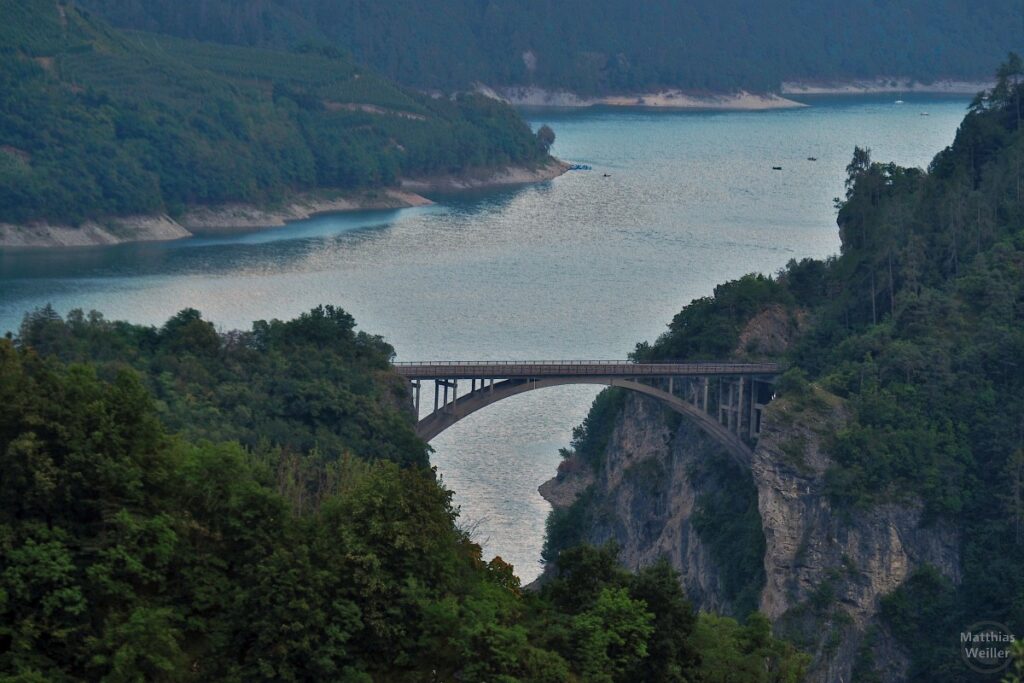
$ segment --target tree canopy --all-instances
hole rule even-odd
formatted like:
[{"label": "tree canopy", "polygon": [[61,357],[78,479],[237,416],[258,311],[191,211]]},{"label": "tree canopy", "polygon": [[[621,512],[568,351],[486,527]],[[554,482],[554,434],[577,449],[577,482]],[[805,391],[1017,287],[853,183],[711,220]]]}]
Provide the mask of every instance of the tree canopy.
[{"label": "tree canopy", "polygon": [[195,310],[184,310],[157,328],[107,321],[98,313],[58,316],[48,307],[28,315],[16,340],[0,339],[0,677],[12,680],[536,681],[735,680],[729,671],[746,666],[743,681],[786,683],[797,680],[807,658],[764,631],[764,625],[694,615],[675,573],[665,562],[631,575],[619,566],[614,548],[578,548],[558,558],[555,577],[539,594],[522,590],[512,567],[498,558],[485,562],[479,546],[458,526],[458,510],[426,461],[427,447],[413,435],[407,387],[389,366],[393,350],[381,339],[356,330],[351,315],[326,305],[288,321],[256,321],[250,331],[220,333]]},{"label": "tree canopy", "polygon": [[1021,48],[1022,9],[1016,0],[986,0],[983,8],[956,0],[728,0],[635,3],[627,0],[526,0],[508,3],[474,0],[391,0],[371,4],[357,0],[256,0],[240,4],[202,0],[82,0],[122,26],[236,44],[289,46],[310,39],[347,48],[358,60],[403,83],[426,89],[464,89],[479,81],[492,86],[537,86],[589,94],[650,92],[665,87],[695,91],[774,90],[784,81],[820,81],[907,77],[929,82],[939,78],[982,79],[1007,50]]},{"label": "tree canopy", "polygon": [[397,86],[335,49],[305,43],[280,50],[232,47],[117,30],[73,5],[44,0],[2,1],[0,37],[0,222],[59,221],[74,223],[124,214],[180,213],[190,206],[231,202],[274,204],[302,191],[371,190],[396,184],[400,178],[435,173],[458,173],[513,164],[533,165],[547,160],[547,150],[512,108],[478,95],[437,99]]}]

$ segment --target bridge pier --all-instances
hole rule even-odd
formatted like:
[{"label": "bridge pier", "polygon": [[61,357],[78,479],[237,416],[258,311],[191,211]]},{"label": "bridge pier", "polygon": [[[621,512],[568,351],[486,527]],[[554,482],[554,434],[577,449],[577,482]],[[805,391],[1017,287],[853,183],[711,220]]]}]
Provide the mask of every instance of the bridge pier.
[{"label": "bridge pier", "polygon": [[746,410],[747,400],[747,396],[749,393],[749,383],[747,378],[740,378],[739,385],[739,393],[737,403],[737,411],[739,417],[737,427],[737,434],[745,437],[745,432],[744,419],[749,418]]},{"label": "bridge pier", "polygon": [[[755,410],[755,401],[756,393],[755,384],[758,380],[752,376],[740,376],[736,377],[719,377],[717,396],[717,420],[731,432],[747,438],[755,438],[756,434],[753,425],[756,421]],[[703,402],[694,398],[693,403],[707,412],[708,391],[707,380],[703,379]]]},{"label": "bridge pier", "polygon": [[[458,381],[438,378],[435,381],[435,389],[434,412],[449,409],[449,406],[453,406],[458,397],[457,392]],[[449,402],[449,388],[451,389],[453,398]]]},{"label": "bridge pier", "polygon": [[757,390],[756,389],[757,380],[751,377],[751,384],[749,402],[749,412],[748,439],[753,440],[757,437],[756,429],[758,421],[758,417],[756,405]]}]

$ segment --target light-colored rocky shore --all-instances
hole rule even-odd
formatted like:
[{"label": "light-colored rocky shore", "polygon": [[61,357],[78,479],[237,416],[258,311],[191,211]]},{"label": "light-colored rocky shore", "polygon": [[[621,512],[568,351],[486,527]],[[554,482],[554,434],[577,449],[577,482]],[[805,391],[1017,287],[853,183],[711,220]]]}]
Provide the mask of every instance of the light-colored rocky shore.
[{"label": "light-colored rocky shore", "polygon": [[693,110],[761,110],[798,108],[806,105],[776,94],[758,94],[742,91],[735,93],[709,94],[696,94],[670,89],[652,93],[593,97],[586,97],[567,91],[552,91],[535,87],[494,88],[485,86],[478,86],[479,92],[515,106],[567,108],[580,108],[600,106]]},{"label": "light-colored rocky shore", "polygon": [[284,206],[269,208],[263,208],[248,204],[227,204],[209,207],[196,207],[186,212],[178,221],[191,234],[203,234],[267,229],[282,227],[288,223],[306,219],[316,215],[364,210],[407,208],[432,204],[430,200],[417,194],[399,190],[388,189],[362,194],[324,195],[303,195]]},{"label": "light-colored rocky shore", "polygon": [[87,222],[79,226],[38,223],[19,225],[0,223],[0,248],[39,248],[101,246],[130,242],[167,241],[200,235],[279,228],[289,223],[322,214],[366,210],[407,208],[432,204],[422,193],[439,192],[443,193],[540,182],[559,176],[568,169],[568,164],[556,160],[544,166],[533,168],[515,166],[497,170],[458,175],[447,175],[403,180],[400,189],[390,188],[357,193],[347,192],[303,194],[280,206],[264,207],[240,203],[191,208],[175,220],[166,215],[150,216],[125,216]]},{"label": "light-colored rocky shore", "polygon": [[109,219],[102,222],[89,221],[79,226],[59,225],[40,223],[17,225],[0,223],[0,247],[69,247],[111,245],[131,241],[157,241],[172,240],[190,236],[190,232],[166,215],[153,216],[129,216]]},{"label": "light-colored rocky shore", "polygon": [[643,94],[624,94],[595,97],[582,96],[569,91],[544,89],[539,87],[496,87],[477,85],[478,92],[515,106],[546,108],[584,108],[597,106],[689,110],[755,111],[797,108],[809,106],[786,96],[817,95],[862,95],[886,93],[926,93],[972,95],[982,90],[991,88],[992,84],[987,82],[944,79],[926,83],[904,78],[879,78],[873,79],[827,82],[783,82],[779,93],[760,94],[741,91],[734,93],[690,93],[675,89]]},{"label": "light-colored rocky shore", "polygon": [[514,166],[494,171],[484,171],[476,174],[440,175],[423,178],[404,179],[401,184],[403,190],[418,193],[445,192],[456,192],[469,190],[522,185],[550,180],[563,174],[569,169],[570,165],[559,160],[554,160],[546,165],[534,168]]},{"label": "light-colored rocky shore", "polygon": [[926,83],[904,78],[878,78],[872,79],[837,82],[783,82],[781,89],[782,95],[856,95],[894,93],[926,93],[972,95],[992,87],[991,82],[954,80],[947,79]]}]

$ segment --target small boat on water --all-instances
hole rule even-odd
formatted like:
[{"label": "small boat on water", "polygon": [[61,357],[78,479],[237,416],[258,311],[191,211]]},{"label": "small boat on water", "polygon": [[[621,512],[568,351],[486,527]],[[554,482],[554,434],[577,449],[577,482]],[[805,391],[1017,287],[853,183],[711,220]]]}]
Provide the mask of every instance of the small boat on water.
[{"label": "small boat on water", "polygon": [[812,156],[811,157],[807,157],[807,160],[812,162],[817,161],[817,158]]},{"label": "small boat on water", "polygon": [[904,104],[904,102],[902,99],[898,99],[893,103],[899,105]]},{"label": "small boat on water", "polygon": [[923,116],[929,116],[929,113],[927,112],[921,112],[920,115]]},{"label": "small boat on water", "polygon": [[772,166],[772,170],[776,170],[777,171],[782,170],[782,166]]}]

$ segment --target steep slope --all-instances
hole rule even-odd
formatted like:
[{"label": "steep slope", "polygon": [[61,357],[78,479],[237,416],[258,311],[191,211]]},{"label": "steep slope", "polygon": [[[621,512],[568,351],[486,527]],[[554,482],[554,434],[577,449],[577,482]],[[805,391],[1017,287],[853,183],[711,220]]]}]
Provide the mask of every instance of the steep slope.
[{"label": "steep slope", "polygon": [[953,643],[970,623],[993,620],[1019,634],[1024,623],[1024,352],[1024,65],[1012,54],[993,91],[975,100],[951,147],[938,154],[926,172],[873,162],[867,150],[856,149],[838,216],[843,251],[830,260],[793,262],[776,277],[747,276],[684,308],[657,342],[637,346],[636,358],[774,357],[793,366],[777,383],[778,397],[768,407],[750,471],[722,470],[723,455],[684,425],[672,426],[655,406],[599,398],[551,489],[565,487],[580,494],[562,498],[549,523],[547,559],[578,540],[617,539],[634,567],[666,552],[699,605],[722,606],[740,615],[756,603],[781,633],[814,654],[811,681],[974,681]]},{"label": "steep slope", "polygon": [[461,89],[480,81],[492,86],[535,86],[584,94],[637,93],[672,87],[693,91],[774,90],[787,80],[821,81],[905,77],[928,81],[939,78],[979,79],[1007,50],[1021,47],[1022,7],[1014,0],[990,0],[982,5],[944,0],[898,0],[882,3],[871,0],[785,0],[768,3],[757,0],[698,0],[636,3],[625,0],[535,0],[507,3],[473,0],[364,2],[360,0],[259,0],[242,4],[207,0],[85,0],[85,4],[124,26],[212,40],[255,45],[290,45],[311,38],[342,47],[394,79],[422,88]]},{"label": "steep slope", "polygon": [[275,203],[312,189],[363,190],[392,186],[405,177],[436,173],[461,173],[516,164],[535,166],[549,162],[545,148],[512,109],[481,97],[435,99],[400,88],[333,50],[296,49],[289,52],[209,45],[115,30],[92,15],[55,0],[1,1],[0,48],[0,222],[53,221],[73,222],[127,214],[178,214],[190,206],[232,202]]}]

